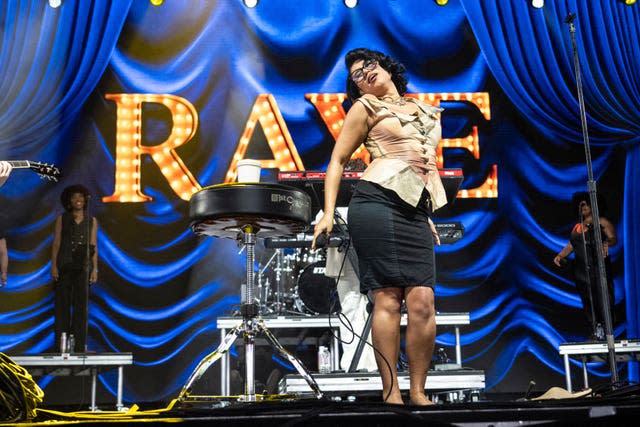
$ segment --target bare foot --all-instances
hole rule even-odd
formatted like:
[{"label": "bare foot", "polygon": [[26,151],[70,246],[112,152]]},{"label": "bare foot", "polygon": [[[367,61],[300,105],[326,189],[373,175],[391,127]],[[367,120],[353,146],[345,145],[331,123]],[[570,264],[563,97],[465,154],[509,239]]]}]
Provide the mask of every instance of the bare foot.
[{"label": "bare foot", "polygon": [[434,403],[423,394],[419,394],[413,395],[413,393],[410,397],[410,401],[411,405],[421,406],[425,406],[434,405]]},{"label": "bare foot", "polygon": [[[385,404],[389,404],[404,405],[404,402],[400,393],[392,393],[387,398],[386,394],[382,396]],[[385,399],[386,396],[386,401]]]}]

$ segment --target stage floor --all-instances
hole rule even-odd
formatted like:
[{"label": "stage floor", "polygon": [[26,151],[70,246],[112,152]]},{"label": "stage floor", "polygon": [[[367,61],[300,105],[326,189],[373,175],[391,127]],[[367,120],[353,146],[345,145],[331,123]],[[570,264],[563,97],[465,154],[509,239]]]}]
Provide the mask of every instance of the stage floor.
[{"label": "stage floor", "polygon": [[94,426],[117,422],[124,423],[144,422],[151,425],[168,423],[198,426],[328,426],[423,426],[427,425],[472,426],[498,425],[503,426],[542,425],[578,425],[582,426],[601,425],[637,425],[637,418],[640,414],[640,398],[635,389],[618,395],[537,401],[533,400],[480,400],[476,402],[444,403],[426,407],[381,404],[379,396],[361,395],[353,401],[341,400],[271,396],[272,400],[248,403],[239,403],[235,400],[221,398],[199,403],[176,403],[172,407],[159,410],[139,409],[121,413],[111,412],[75,414],[63,416],[39,409],[38,416],[31,425],[49,425],[87,422]]}]

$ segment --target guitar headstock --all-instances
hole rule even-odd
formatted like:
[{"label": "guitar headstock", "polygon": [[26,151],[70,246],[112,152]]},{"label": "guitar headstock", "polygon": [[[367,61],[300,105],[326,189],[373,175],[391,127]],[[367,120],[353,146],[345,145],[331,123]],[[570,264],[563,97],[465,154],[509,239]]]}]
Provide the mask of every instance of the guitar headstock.
[{"label": "guitar headstock", "polygon": [[61,172],[56,166],[37,162],[29,161],[29,168],[33,171],[37,173],[41,178],[49,180],[54,182],[58,182],[58,181],[61,176]]}]

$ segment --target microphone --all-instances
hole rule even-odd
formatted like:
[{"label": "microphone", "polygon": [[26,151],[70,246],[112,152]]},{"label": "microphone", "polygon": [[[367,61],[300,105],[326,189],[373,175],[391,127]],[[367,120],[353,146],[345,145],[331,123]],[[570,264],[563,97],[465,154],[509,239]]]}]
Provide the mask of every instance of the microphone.
[{"label": "microphone", "polygon": [[525,400],[529,399],[529,397],[533,389],[536,385],[536,383],[533,379],[531,380],[530,381],[527,390],[525,394],[524,399]]},{"label": "microphone", "polygon": [[573,22],[576,16],[576,14],[574,13],[569,13],[566,17],[564,21],[564,22],[569,24]]},{"label": "microphone", "polygon": [[348,237],[343,235],[328,235],[325,233],[321,233],[316,239],[316,248],[322,248],[327,247],[329,248],[342,246],[345,241],[348,241]]},{"label": "microphone", "polygon": [[320,233],[316,239],[316,247],[318,248],[322,248],[326,246],[327,242],[329,239],[326,233]]}]

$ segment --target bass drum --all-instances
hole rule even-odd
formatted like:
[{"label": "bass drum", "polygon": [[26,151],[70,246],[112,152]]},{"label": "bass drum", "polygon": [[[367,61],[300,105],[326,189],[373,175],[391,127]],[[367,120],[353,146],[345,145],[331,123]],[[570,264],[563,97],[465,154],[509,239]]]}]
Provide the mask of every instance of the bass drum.
[{"label": "bass drum", "polygon": [[329,277],[325,276],[326,262],[322,260],[313,263],[305,267],[297,280],[295,306],[299,312],[307,314],[335,314],[340,312],[341,308],[337,291],[336,281]]}]

